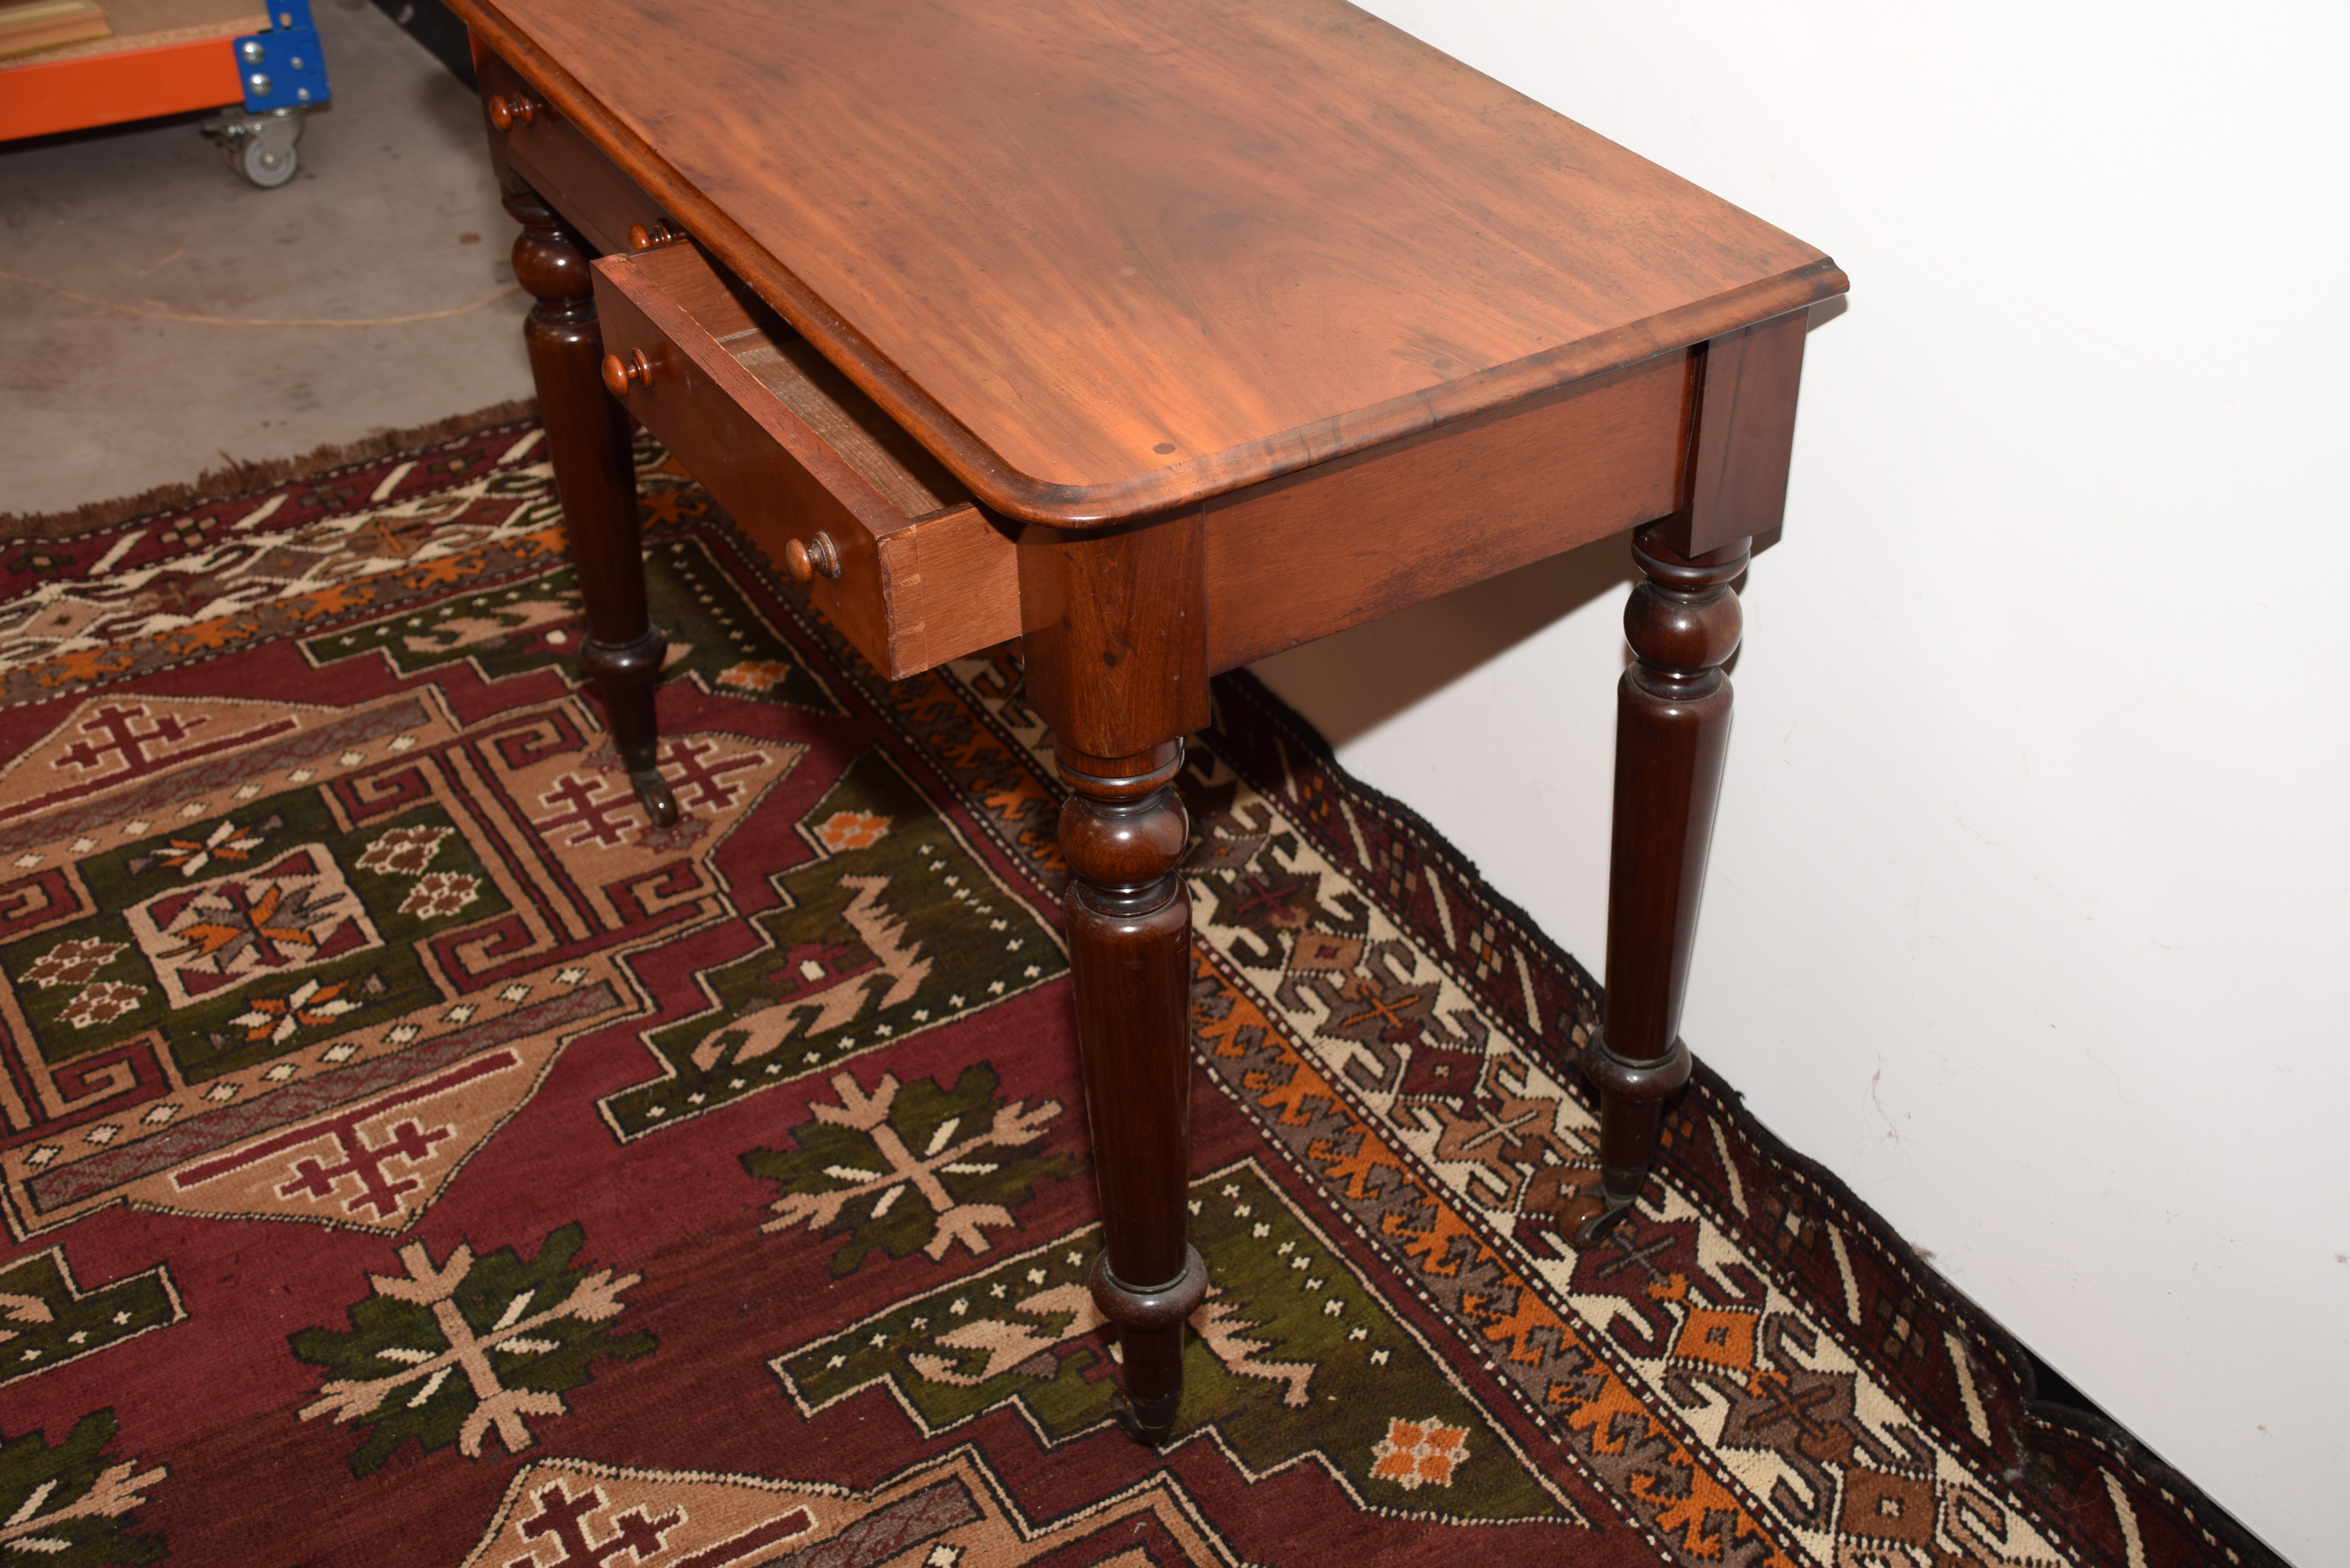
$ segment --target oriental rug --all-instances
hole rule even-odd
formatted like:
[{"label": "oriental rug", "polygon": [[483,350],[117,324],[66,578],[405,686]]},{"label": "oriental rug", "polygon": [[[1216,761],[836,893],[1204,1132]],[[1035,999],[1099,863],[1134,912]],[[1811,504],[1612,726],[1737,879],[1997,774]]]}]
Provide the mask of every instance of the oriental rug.
[{"label": "oriental rug", "polygon": [[1783,1148],[1705,1072],[1669,1116],[1661,1176],[1630,1225],[1578,1252],[1561,1216],[1596,1173],[1591,1102],[1570,1063],[1596,1014],[1596,985],[1411,813],[1347,778],[1313,734],[1248,679],[1224,679],[1182,780],[1195,824],[1195,1235],[1216,1284],[1194,1320],[1177,1438],[1148,1452],[1109,1422],[1115,1350],[1081,1283],[1096,1231],[1058,909],[1057,788],[1009,649],[890,685],[847,651],[658,448],[639,449],[654,613],[671,634],[662,761],[686,816],[650,827],[568,667],[583,630],[540,431],[521,422],[0,554],[0,1563],[623,1568],[1542,1563],[1846,1568],[2165,1568],[2273,1560],[2190,1487],[2115,1433],[2033,1402],[2022,1356],[1828,1175]]}]

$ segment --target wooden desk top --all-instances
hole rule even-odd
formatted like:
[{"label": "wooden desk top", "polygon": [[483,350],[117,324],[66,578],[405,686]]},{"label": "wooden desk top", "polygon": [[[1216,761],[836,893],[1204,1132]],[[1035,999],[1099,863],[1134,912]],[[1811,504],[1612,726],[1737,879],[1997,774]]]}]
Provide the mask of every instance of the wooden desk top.
[{"label": "wooden desk top", "polygon": [[452,0],[484,41],[537,81],[556,106],[998,511],[1031,521],[1083,526],[1170,509],[1709,337],[1843,291],[1846,277],[1818,251],[1346,4],[1326,0]]}]

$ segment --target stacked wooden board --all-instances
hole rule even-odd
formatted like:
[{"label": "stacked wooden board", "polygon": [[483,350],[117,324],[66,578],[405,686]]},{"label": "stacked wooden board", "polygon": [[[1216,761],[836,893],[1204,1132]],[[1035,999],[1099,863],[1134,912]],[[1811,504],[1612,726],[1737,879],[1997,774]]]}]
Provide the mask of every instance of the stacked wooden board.
[{"label": "stacked wooden board", "polygon": [[96,0],[18,0],[0,5],[0,61],[68,46],[107,38],[112,32],[104,9]]}]

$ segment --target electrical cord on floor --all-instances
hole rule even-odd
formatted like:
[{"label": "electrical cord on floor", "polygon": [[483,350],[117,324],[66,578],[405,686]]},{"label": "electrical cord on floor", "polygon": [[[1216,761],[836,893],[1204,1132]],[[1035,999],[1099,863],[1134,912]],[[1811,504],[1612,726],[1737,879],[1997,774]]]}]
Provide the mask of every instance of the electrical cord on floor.
[{"label": "electrical cord on floor", "polygon": [[177,311],[151,300],[130,305],[88,296],[34,277],[0,269],[0,279],[26,284],[101,309],[154,319],[204,325],[235,327],[365,328],[400,326],[450,318],[480,310],[521,291],[516,283],[472,304],[442,310],[403,316],[374,318],[251,319],[216,317]]}]

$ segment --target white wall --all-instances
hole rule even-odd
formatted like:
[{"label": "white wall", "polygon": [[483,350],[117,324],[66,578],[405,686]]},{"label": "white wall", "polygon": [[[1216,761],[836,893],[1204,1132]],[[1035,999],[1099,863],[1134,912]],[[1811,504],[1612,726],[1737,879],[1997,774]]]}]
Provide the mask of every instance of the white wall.
[{"label": "white wall", "polygon": [[[2051,1364],[2297,1563],[2344,1563],[2338,1513],[2350,1375],[2349,855],[2350,699],[2341,562],[2345,533],[2345,94],[2350,11],[2328,5],[2085,3],[1595,5],[1586,0],[1370,0],[1373,11],[1832,253],[1855,280],[1849,311],[1812,332],[1786,528],[1752,570],[1731,764],[1683,1034],[1780,1135],[1828,1165]],[[1602,956],[1612,691],[1627,574],[1620,545],[1600,546],[1267,662],[1259,673],[1332,734],[1354,771],[1419,808],[1595,971]]]}]

